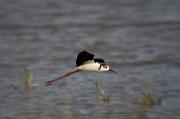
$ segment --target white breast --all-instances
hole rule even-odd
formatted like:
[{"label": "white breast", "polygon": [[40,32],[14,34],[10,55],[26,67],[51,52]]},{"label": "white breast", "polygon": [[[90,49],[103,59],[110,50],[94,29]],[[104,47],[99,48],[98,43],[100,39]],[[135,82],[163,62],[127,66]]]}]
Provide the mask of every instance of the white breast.
[{"label": "white breast", "polygon": [[90,63],[82,65],[78,67],[80,70],[87,71],[97,71],[98,73],[100,65],[100,64],[96,62],[97,63]]}]

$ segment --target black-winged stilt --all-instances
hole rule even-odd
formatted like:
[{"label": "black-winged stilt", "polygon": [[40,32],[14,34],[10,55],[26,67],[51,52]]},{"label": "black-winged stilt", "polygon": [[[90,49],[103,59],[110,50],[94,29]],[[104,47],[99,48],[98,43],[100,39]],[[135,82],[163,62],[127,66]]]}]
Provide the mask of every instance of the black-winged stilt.
[{"label": "black-winged stilt", "polygon": [[92,54],[86,51],[83,51],[79,53],[76,60],[76,67],[72,69],[66,73],[64,75],[57,78],[53,80],[50,80],[46,82],[46,85],[50,85],[54,82],[58,80],[63,79],[68,76],[80,71],[90,71],[101,72],[110,71],[114,73],[117,73],[111,69],[110,68],[103,59],[101,59],[95,58],[94,60],[94,54]]}]

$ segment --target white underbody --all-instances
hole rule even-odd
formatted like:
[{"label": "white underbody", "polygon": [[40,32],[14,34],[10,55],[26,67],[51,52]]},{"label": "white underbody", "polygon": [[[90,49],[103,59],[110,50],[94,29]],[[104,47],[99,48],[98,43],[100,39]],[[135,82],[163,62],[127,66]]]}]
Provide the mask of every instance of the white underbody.
[{"label": "white underbody", "polygon": [[78,67],[79,70],[86,71],[91,71],[102,72],[99,70],[100,64],[96,62],[94,62],[90,63],[84,64]]}]

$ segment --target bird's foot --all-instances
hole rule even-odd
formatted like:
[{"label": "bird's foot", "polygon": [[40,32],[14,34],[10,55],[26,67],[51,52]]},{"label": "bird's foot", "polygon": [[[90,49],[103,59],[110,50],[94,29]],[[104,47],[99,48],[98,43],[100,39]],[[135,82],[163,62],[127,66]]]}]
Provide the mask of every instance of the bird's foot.
[{"label": "bird's foot", "polygon": [[51,81],[47,81],[46,83],[45,81],[45,85],[51,85],[53,83]]}]

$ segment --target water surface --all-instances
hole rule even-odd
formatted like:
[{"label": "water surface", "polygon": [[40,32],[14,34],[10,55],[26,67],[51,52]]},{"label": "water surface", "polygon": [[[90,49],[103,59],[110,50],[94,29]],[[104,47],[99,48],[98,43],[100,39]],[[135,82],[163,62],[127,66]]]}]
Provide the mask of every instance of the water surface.
[{"label": "water surface", "polygon": [[[27,1],[23,0],[13,1],[15,0],[0,0],[0,78],[1,82],[0,85],[1,89],[0,96],[0,119],[30,119],[35,118],[52,119],[87,119],[91,118],[96,119],[136,119],[178,119],[180,115],[180,107],[179,103],[180,99],[180,72],[180,9],[180,4],[179,0],[153,0],[149,1],[141,0],[110,0],[92,0],[88,1],[82,0],[46,0],[42,1],[32,0]],[[109,73],[79,73],[72,76],[63,81],[58,82],[56,85],[45,88],[39,88],[27,93],[23,92],[22,84],[18,71],[22,66],[26,66],[33,71],[33,82],[41,83],[54,78],[64,73],[75,65],[76,55],[82,50],[87,50],[93,53],[98,57],[106,59],[113,69],[119,72],[119,76]],[[145,110],[141,110],[138,106],[137,100],[144,89],[150,90],[156,96],[161,99],[161,104]],[[97,80],[106,88],[108,95],[112,98],[109,103],[98,102],[97,97],[99,96],[95,84]]]}]

